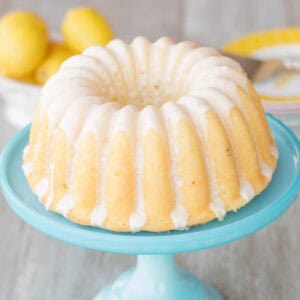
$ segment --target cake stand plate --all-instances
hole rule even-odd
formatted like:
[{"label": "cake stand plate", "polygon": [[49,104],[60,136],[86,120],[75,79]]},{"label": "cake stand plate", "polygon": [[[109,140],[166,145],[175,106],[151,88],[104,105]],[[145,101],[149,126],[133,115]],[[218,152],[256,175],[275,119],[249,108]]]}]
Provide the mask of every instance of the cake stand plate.
[{"label": "cake stand plate", "polygon": [[268,114],[268,120],[279,149],[279,159],[276,171],[269,186],[265,191],[236,213],[228,213],[222,223],[216,220],[190,229],[186,231],[174,231],[162,233],[150,233],[146,232],[134,233],[117,233],[90,227],[81,226],[70,222],[60,215],[45,210],[29,187],[22,171],[22,153],[25,146],[28,142],[29,127],[24,128],[14,136],[4,149],[0,161],[0,181],[4,195],[9,205],[23,220],[44,233],[65,242],[86,248],[102,251],[130,254],[138,254],[137,266],[121,275],[114,283],[100,292],[94,300],[141,300],[163,300],[202,299],[213,300],[224,299],[217,291],[207,284],[200,281],[194,276],[176,266],[173,254],[204,249],[221,245],[243,238],[266,226],[281,216],[296,199],[300,184],[300,143],[293,133],[283,123]]}]

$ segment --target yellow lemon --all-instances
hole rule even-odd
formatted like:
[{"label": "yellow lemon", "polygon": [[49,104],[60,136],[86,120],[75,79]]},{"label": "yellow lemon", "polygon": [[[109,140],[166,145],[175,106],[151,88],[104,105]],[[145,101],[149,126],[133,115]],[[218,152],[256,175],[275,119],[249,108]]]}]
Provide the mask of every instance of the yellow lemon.
[{"label": "yellow lemon", "polygon": [[0,70],[3,75],[10,77],[19,78],[31,74],[44,58],[46,56],[48,49],[48,44],[47,29],[45,24],[41,18],[33,13],[28,11],[17,11],[6,14],[0,21]]},{"label": "yellow lemon", "polygon": [[94,45],[106,45],[113,37],[113,33],[107,20],[100,13],[95,10],[91,8],[85,7],[80,7],[71,10],[67,13],[63,21],[62,26],[62,32],[65,42],[74,53],[80,53],[88,47]]},{"label": "yellow lemon", "polygon": [[23,82],[31,84],[35,84],[36,86],[37,82],[35,78],[34,74],[30,74],[28,75],[27,75],[23,77],[18,78],[18,80]]},{"label": "yellow lemon", "polygon": [[48,79],[50,77],[59,70],[60,66],[62,63],[64,61],[68,58],[74,54],[65,46],[65,45],[57,43],[51,43],[50,46],[50,50],[48,55],[41,65],[36,69],[35,73],[35,77],[36,81],[40,84],[44,84]]}]

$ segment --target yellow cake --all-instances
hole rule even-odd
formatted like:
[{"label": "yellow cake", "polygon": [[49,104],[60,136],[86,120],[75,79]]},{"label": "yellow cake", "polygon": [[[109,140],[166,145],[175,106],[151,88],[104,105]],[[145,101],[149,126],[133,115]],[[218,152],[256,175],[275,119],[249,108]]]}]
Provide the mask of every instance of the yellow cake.
[{"label": "yellow cake", "polygon": [[32,124],[29,143],[24,152],[24,172],[33,191],[46,208],[62,214],[70,220],[80,224],[95,226],[115,231],[163,231],[186,228],[207,222],[216,218],[222,219],[227,211],[236,210],[245,205],[265,188],[270,181],[277,162],[277,150],[258,96],[238,63],[222,55],[212,48],[200,47],[191,41],[176,43],[169,38],[161,38],[153,44],[143,37],[137,37],[129,44],[117,39],[110,42],[106,47],[94,46],[67,60],[56,74],[48,80],[42,91],[41,100]]}]

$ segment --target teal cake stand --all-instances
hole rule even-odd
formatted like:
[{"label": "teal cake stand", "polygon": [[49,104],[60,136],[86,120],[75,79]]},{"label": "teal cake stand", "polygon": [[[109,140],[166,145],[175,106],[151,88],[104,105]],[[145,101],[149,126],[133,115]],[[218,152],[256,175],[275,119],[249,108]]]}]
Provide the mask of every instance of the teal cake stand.
[{"label": "teal cake stand", "polygon": [[223,222],[213,221],[201,226],[194,227],[187,231],[175,231],[163,233],[117,233],[90,227],[84,227],[70,222],[60,215],[46,211],[33,194],[28,186],[21,167],[22,163],[22,152],[28,141],[29,127],[22,130],[14,136],[4,149],[0,162],[0,180],[4,195],[9,205],[23,220],[44,233],[65,242],[86,248],[102,251],[138,255],[137,266],[121,275],[114,283],[104,289],[96,296],[95,300],[191,300],[196,299],[219,300],[224,298],[213,288],[177,266],[174,257],[175,253],[194,251],[219,246],[246,237],[271,223],[283,214],[296,199],[300,184],[300,148],[299,141],[289,129],[275,118],[269,115],[268,120],[278,145],[280,154],[277,168],[270,184],[265,191],[236,213],[228,213]]}]

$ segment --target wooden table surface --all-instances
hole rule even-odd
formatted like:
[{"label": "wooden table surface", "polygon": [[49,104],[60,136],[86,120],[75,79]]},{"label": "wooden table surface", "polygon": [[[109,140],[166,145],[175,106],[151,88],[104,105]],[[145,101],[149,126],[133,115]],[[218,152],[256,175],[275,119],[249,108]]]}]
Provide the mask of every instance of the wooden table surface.
[{"label": "wooden table surface", "polygon": [[[78,4],[92,5],[102,10],[112,23],[117,35],[128,40],[139,34],[146,35],[153,39],[163,35],[169,35],[179,40],[187,38],[209,45],[218,46],[227,41],[249,32],[269,28],[300,24],[300,0],[191,0],[187,1],[173,0],[162,1],[152,0],[69,1],[65,0],[45,1],[25,0],[0,1],[0,14],[12,9],[28,8],[33,9],[44,17],[53,29],[57,29],[67,8]],[[133,256],[97,252],[83,249],[68,245],[43,235],[22,222],[11,210],[0,194],[0,300],[90,300],[98,291],[135,262]],[[297,201],[284,216],[267,228],[245,239],[218,248],[186,254],[177,255],[179,264],[219,289],[226,299],[239,300],[300,300],[300,201]],[[0,126],[0,150],[16,129],[3,121]],[[3,110],[0,99],[0,119]]]}]

